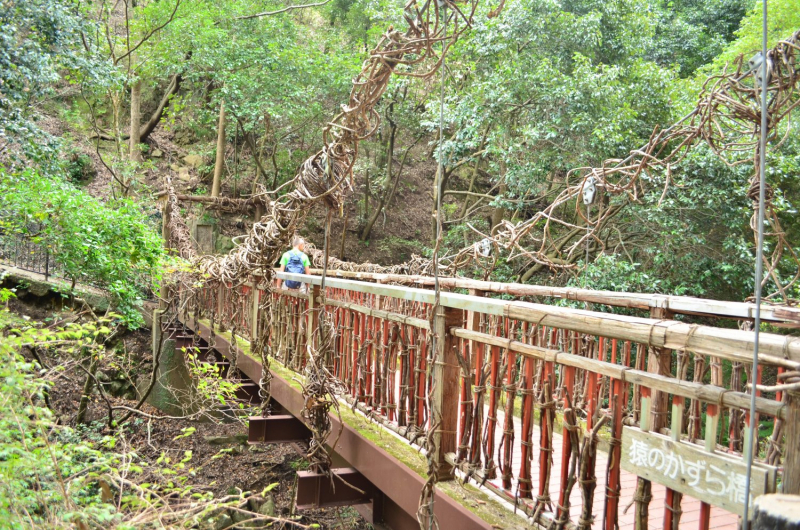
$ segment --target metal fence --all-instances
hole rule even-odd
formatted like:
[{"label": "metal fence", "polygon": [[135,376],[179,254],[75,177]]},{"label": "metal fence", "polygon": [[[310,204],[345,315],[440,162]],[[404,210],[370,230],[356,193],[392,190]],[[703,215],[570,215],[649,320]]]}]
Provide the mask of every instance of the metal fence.
[{"label": "metal fence", "polygon": [[44,275],[46,280],[54,276],[60,277],[63,271],[57,264],[47,246],[31,237],[21,234],[0,234],[0,260],[4,263],[20,269]]}]

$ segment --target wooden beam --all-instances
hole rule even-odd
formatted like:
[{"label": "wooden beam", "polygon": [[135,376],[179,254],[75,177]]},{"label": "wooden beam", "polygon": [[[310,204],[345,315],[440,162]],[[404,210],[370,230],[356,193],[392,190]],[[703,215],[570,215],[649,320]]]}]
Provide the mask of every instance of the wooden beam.
[{"label": "wooden beam", "polygon": [[800,495],[800,392],[792,391],[786,391],[786,434],[785,453],[783,480],[782,485],[783,489],[783,493],[796,495]]},{"label": "wooden beam", "polygon": [[452,477],[451,468],[444,457],[448,453],[455,452],[457,447],[458,401],[447,394],[458,387],[459,369],[456,349],[458,345],[458,339],[450,333],[450,329],[460,326],[463,322],[463,312],[459,310],[440,305],[436,307],[433,323],[436,336],[436,358],[432,372],[432,378],[431,421],[438,421],[438,426],[432,437],[436,452],[435,457],[439,465],[439,480],[444,480]]}]

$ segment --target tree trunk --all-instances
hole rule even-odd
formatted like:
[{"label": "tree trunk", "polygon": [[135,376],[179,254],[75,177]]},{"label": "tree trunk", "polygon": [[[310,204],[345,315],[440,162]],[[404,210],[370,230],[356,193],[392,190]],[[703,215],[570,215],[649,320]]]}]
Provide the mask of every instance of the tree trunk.
[{"label": "tree trunk", "polygon": [[139,143],[143,142],[153,131],[160,122],[162,118],[167,106],[173,95],[177,93],[180,87],[182,80],[181,74],[175,74],[167,88],[158,106],[140,132]]},{"label": "tree trunk", "polygon": [[349,215],[349,211],[345,211],[345,214],[343,224],[341,239],[339,257],[341,260],[345,260],[346,256],[345,255],[345,249],[346,235],[348,223]]},{"label": "tree trunk", "polygon": [[131,162],[141,162],[142,158],[139,146],[141,134],[141,114],[140,110],[141,100],[141,80],[137,79],[131,87],[130,122],[129,145],[129,154]]},{"label": "tree trunk", "polygon": [[[468,191],[472,193],[482,160],[480,157],[476,159],[472,169]],[[465,217],[469,207],[471,197],[466,194],[464,201],[459,217],[460,218]],[[487,126],[481,139],[478,151],[483,151],[490,128],[491,127]]]},{"label": "tree trunk", "polygon": [[[505,217],[506,209],[502,206],[498,206],[493,209],[492,213],[491,222],[491,228],[493,236],[499,225]],[[507,191],[507,187],[504,181],[499,184],[497,196],[501,196]]]},{"label": "tree trunk", "polygon": [[224,99],[220,103],[216,154],[216,158],[211,193],[211,197],[218,197],[220,193],[221,181],[224,164],[225,146],[225,114]]},{"label": "tree trunk", "polygon": [[94,355],[90,352],[91,357],[90,364],[84,386],[77,414],[76,421],[77,424],[85,423],[85,418],[94,382],[94,377],[96,373],[98,366],[99,355]]},{"label": "tree trunk", "polygon": [[440,191],[440,181],[441,177],[440,172],[440,166],[437,165],[437,169],[435,174],[433,186],[433,201],[431,223],[431,236],[434,246],[436,242],[437,230],[437,214],[438,198]]},{"label": "tree trunk", "polygon": [[[165,92],[158,106],[151,116],[147,123],[142,127],[140,127],[139,139],[137,143],[141,143],[149,137],[160,121],[172,96],[179,90],[182,79],[181,74],[176,74],[172,79]],[[117,137],[113,134],[109,134],[104,132],[99,133],[90,137],[108,141],[115,141]],[[120,135],[123,140],[130,140],[131,134]]]},{"label": "tree trunk", "polygon": [[[445,196],[449,179],[453,172],[453,169],[448,170],[446,167],[442,167],[442,171],[441,176],[437,167],[434,183],[433,203],[431,227],[432,239],[435,245],[437,226],[437,220],[436,222],[438,199],[440,193],[443,201]],[[442,222],[444,223],[445,219],[443,217]],[[443,202],[441,207],[444,207]]]}]

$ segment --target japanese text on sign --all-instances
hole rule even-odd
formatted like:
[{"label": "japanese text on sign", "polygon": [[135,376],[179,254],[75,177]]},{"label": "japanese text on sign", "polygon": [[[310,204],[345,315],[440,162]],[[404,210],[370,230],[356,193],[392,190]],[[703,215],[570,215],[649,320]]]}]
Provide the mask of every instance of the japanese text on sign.
[{"label": "japanese text on sign", "polygon": [[686,485],[699,495],[703,496],[707,494],[726,497],[730,501],[736,503],[745,503],[746,476],[736,471],[722,469],[704,459],[693,459],[649,444],[643,440],[633,440],[629,448],[628,459],[632,464],[652,469],[673,480],[684,477]]},{"label": "japanese text on sign", "polygon": [[[745,487],[746,466],[741,457],[709,452],[696,445],[672,440],[668,437],[626,426],[623,430],[621,462],[622,468],[639,476],[710,504],[741,515],[748,500]],[[750,499],[774,489],[776,468],[760,464],[754,467],[751,483]]]}]

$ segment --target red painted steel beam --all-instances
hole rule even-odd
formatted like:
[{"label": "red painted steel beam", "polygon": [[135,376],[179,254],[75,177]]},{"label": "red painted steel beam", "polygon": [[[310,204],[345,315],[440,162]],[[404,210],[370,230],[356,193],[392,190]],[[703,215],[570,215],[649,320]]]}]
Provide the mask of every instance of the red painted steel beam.
[{"label": "red painted steel beam", "polygon": [[[403,524],[394,523],[395,517],[399,521],[415,520],[421,491],[426,480],[393,456],[362,435],[347,423],[343,423],[331,413],[332,432],[341,434],[333,450],[344,459],[385,495],[383,520],[394,529],[403,528]],[[492,530],[493,526],[476,515],[447,495],[437,493],[434,507],[440,530]],[[272,371],[271,396],[295,417],[299,417],[304,407],[304,400],[302,394],[276,373]],[[238,351],[238,368],[250,378],[257,381],[261,376],[261,365],[255,358]],[[197,329],[200,336],[208,341],[211,337],[210,328],[189,316],[183,323],[191,329]],[[233,357],[230,344],[219,334],[215,339],[215,348],[229,360]]]},{"label": "red painted steel beam", "polygon": [[312,471],[298,471],[297,479],[296,507],[301,510],[307,509],[346,506],[370,503],[374,496],[375,488],[363,475],[353,468],[336,468],[331,470],[332,476]]},{"label": "red painted steel beam", "polygon": [[287,415],[274,415],[267,417],[257,416],[249,418],[248,439],[248,443],[283,443],[303,441],[309,440],[313,436],[311,432],[302,421],[289,414]]}]

